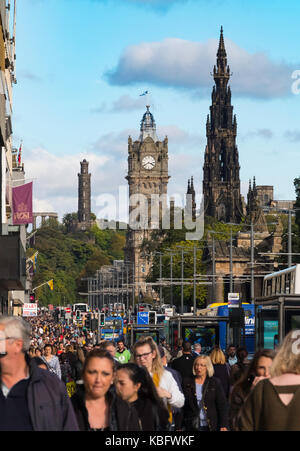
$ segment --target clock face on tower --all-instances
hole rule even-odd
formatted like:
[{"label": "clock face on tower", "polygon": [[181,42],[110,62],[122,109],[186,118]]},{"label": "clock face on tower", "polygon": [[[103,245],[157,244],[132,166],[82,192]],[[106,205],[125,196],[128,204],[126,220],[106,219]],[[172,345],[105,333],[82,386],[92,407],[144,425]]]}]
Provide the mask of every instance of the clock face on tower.
[{"label": "clock face on tower", "polygon": [[155,159],[151,156],[145,156],[142,161],[142,165],[144,169],[148,170],[152,170],[154,168],[155,164]]}]

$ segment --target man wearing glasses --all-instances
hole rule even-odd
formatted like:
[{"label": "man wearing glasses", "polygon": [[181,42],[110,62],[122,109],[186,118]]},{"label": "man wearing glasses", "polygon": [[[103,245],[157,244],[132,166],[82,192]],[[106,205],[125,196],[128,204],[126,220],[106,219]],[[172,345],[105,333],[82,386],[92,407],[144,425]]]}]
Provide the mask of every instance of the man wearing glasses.
[{"label": "man wearing glasses", "polygon": [[7,316],[0,316],[0,430],[4,431],[37,430],[41,431],[64,430],[78,430],[76,418],[69,398],[67,394],[65,386],[58,377],[47,370],[42,369],[32,362],[27,354],[30,346],[31,330],[29,323],[19,317]]}]

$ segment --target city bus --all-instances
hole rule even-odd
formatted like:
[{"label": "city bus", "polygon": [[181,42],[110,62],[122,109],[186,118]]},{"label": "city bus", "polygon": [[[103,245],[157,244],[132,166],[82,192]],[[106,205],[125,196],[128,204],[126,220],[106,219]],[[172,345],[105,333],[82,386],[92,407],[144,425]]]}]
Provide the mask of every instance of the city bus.
[{"label": "city bus", "polygon": [[105,325],[100,327],[101,331],[101,339],[109,341],[115,341],[121,338],[124,338],[124,321],[122,317],[118,316],[106,316],[105,319]]},{"label": "city bus", "polygon": [[74,313],[78,310],[83,313],[88,313],[88,304],[84,303],[75,303],[74,305],[73,303],[72,309]]}]

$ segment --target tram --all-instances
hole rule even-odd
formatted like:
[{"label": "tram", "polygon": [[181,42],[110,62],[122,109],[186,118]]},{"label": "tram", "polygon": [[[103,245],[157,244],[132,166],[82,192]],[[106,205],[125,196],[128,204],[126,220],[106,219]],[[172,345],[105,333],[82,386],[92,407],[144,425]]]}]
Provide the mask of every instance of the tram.
[{"label": "tram", "polygon": [[266,275],[263,282],[262,297],[255,299],[256,309],[256,348],[266,348],[275,349],[281,344],[284,337],[290,330],[296,329],[300,329],[300,263],[289,268]]},{"label": "tram", "polygon": [[296,265],[286,269],[279,271],[275,272],[265,276],[263,282],[263,289],[262,296],[266,297],[275,295],[284,294],[300,294],[300,264],[296,264]]}]

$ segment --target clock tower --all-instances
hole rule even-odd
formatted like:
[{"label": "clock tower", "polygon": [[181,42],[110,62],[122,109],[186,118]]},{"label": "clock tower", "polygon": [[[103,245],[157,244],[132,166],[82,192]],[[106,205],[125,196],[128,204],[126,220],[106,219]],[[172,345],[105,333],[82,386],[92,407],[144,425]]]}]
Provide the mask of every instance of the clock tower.
[{"label": "clock tower", "polygon": [[140,129],[140,135],[138,140],[133,142],[131,137],[128,138],[128,175],[126,176],[129,186],[129,227],[126,238],[125,255],[125,260],[131,262],[134,268],[135,294],[147,294],[151,295],[151,289],[147,291],[145,280],[151,267],[151,259],[147,256],[143,254],[141,247],[144,239],[150,239],[151,231],[159,228],[162,208],[167,208],[167,189],[169,177],[168,172],[168,141],[167,136],[163,141],[159,141],[156,132],[156,126],[154,118],[150,110],[150,106],[146,106],[147,109],[142,119]]}]

